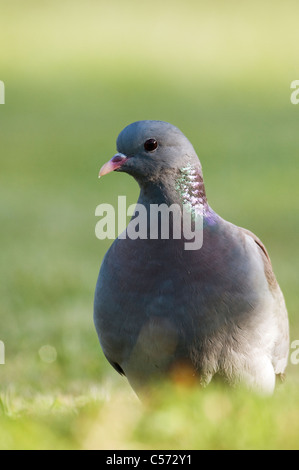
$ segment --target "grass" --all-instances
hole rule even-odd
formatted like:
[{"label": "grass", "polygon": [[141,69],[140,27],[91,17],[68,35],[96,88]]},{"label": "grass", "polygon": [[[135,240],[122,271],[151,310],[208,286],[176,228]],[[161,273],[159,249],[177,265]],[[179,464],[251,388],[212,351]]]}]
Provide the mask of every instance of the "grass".
[{"label": "grass", "polygon": [[107,383],[103,386],[92,386],[83,395],[65,394],[58,392],[46,395],[33,393],[21,398],[18,392],[9,391],[0,398],[1,432],[1,448],[20,449],[58,449],[103,450],[124,449],[147,450],[220,449],[298,449],[299,416],[297,388],[288,385],[278,390],[273,397],[261,397],[244,390],[228,390],[216,385],[204,390],[188,389],[181,385],[161,385],[149,402],[141,404],[124,383],[121,389],[114,384]]},{"label": "grass", "polygon": [[[227,391],[217,386],[201,391],[162,386],[154,401],[141,406],[123,379],[117,376],[101,354],[92,320],[93,292],[101,260],[111,241],[100,242],[95,236],[95,207],[102,202],[116,203],[118,195],[126,195],[129,203],[135,202],[138,194],[137,184],[126,175],[109,175],[98,182],[98,170],[114,153],[117,134],[126,124],[139,119],[162,119],[177,125],[190,138],[202,162],[209,201],[214,209],[225,218],[255,232],[267,246],[289,310],[292,341],[299,338],[298,301],[298,107],[290,104],[290,83],[299,76],[296,58],[298,4],[294,1],[241,4],[231,0],[224,5],[219,0],[207,5],[202,2],[114,2],[65,0],[39,3],[35,0],[7,2],[1,0],[0,39],[1,44],[0,79],[5,82],[6,104],[0,106],[1,171],[0,176],[0,306],[1,312],[0,339],[5,343],[6,363],[0,366],[0,449],[57,448],[61,449],[114,448],[298,448],[298,366],[289,364],[287,382],[279,388],[273,398],[256,397],[243,391]],[[48,344],[57,354],[49,358],[41,353]]]}]

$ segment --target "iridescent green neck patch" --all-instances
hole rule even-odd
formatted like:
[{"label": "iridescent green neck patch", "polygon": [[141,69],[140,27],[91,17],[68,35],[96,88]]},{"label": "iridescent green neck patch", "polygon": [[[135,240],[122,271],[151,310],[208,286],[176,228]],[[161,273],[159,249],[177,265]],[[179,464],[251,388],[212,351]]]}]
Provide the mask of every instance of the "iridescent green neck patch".
[{"label": "iridescent green neck patch", "polygon": [[179,195],[181,201],[184,206],[189,209],[196,214],[204,215],[206,203],[207,203],[206,198],[204,185],[202,175],[199,167],[195,167],[189,163],[189,164],[184,167],[180,169],[180,173],[175,182],[175,188]]}]

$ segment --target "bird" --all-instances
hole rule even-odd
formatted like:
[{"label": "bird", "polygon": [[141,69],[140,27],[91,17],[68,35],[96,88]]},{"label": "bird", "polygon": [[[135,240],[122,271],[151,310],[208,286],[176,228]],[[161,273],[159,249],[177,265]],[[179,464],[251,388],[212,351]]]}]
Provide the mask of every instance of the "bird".
[{"label": "bird", "polygon": [[[201,163],[191,142],[177,127],[164,121],[144,120],[127,125],[117,137],[117,153],[100,169],[100,177],[112,172],[129,174],[138,182],[140,192],[136,207],[146,208],[146,233],[141,236],[128,236],[128,230],[138,215],[134,214],[125,231],[115,239],[103,258],[96,286],[94,300],[94,323],[101,347],[106,358],[118,373],[126,377],[133,390],[139,395],[155,384],[181,376],[204,387],[218,380],[232,387],[243,386],[263,394],[273,394],[278,379],[284,377],[289,351],[289,320],[284,297],[275,276],[267,250],[261,240],[250,231],[225,220],[210,207],[206,194]],[[181,224],[185,212],[189,213],[194,231],[202,237],[198,247],[188,246],[184,231],[181,237],[163,237],[159,228],[151,238],[150,215],[151,207],[163,207],[174,206],[181,209]],[[162,211],[158,224],[160,228],[164,217]],[[196,219],[202,222],[196,225]]]}]

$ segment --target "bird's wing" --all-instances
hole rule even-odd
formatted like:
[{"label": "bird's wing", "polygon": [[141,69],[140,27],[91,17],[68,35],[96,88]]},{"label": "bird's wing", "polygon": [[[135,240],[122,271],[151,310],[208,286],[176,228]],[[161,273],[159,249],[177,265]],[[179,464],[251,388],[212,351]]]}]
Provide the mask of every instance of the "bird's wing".
[{"label": "bird's wing", "polygon": [[247,229],[240,228],[244,235],[251,237],[259,248],[262,260],[263,260],[265,275],[268,283],[269,289],[272,293],[275,299],[276,310],[276,318],[279,334],[273,352],[272,361],[275,372],[278,375],[282,375],[284,372],[287,365],[289,353],[289,328],[288,315],[283,294],[282,293],[273,271],[271,261],[268,253],[264,245],[258,237]]}]

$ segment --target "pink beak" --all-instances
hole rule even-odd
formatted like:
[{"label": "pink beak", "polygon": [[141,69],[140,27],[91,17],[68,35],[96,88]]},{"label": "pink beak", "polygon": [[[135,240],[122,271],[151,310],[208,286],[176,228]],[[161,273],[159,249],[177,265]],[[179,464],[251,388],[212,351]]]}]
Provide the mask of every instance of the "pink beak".
[{"label": "pink beak", "polygon": [[129,158],[125,155],[120,153],[118,153],[111,158],[111,160],[105,163],[100,170],[99,174],[99,178],[121,167],[128,159]]}]

